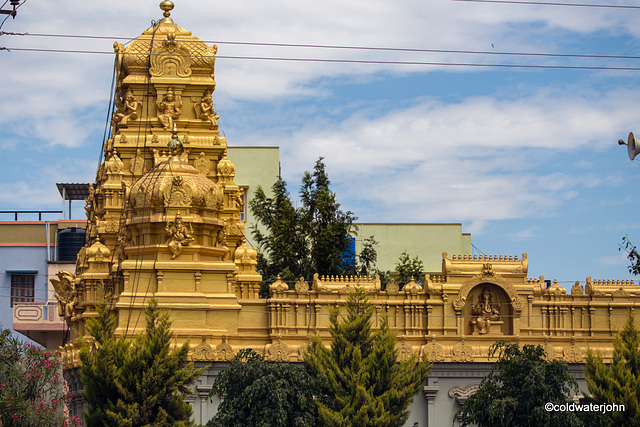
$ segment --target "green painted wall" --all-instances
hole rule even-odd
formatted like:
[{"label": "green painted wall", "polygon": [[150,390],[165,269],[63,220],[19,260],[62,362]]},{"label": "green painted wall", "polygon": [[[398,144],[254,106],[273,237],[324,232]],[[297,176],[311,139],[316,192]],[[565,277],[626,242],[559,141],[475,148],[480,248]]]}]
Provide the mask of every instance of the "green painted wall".
[{"label": "green painted wall", "polygon": [[416,255],[424,263],[425,271],[431,273],[440,273],[442,265],[442,251],[450,254],[471,254],[471,236],[467,233],[462,233],[462,225],[457,223],[357,223],[358,233],[356,240],[356,251],[359,252],[362,246],[362,240],[372,235],[378,243],[376,249],[378,257],[377,268],[382,271],[393,270],[400,255],[406,250],[413,259]]}]

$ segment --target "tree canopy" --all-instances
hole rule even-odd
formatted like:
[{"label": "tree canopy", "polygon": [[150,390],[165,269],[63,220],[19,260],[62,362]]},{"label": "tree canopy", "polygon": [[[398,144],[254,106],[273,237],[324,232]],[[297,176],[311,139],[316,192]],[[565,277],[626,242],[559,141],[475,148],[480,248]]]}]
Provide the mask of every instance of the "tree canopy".
[{"label": "tree canopy", "polygon": [[371,319],[373,312],[373,305],[369,304],[363,289],[358,289],[348,296],[346,308],[347,316],[341,320],[336,310],[331,315],[329,331],[333,339],[330,348],[325,347],[319,337],[313,338],[305,354],[305,363],[310,373],[323,382],[323,392],[329,401],[317,400],[320,421],[323,426],[402,426],[409,416],[408,407],[414,396],[419,392],[432,367],[425,359],[418,361],[415,355],[403,362],[398,362],[395,334],[389,328],[387,322],[383,321],[380,330],[372,333]]},{"label": "tree canopy", "polygon": [[115,317],[110,316],[106,304],[97,306],[98,317],[87,321],[87,329],[95,341],[93,349],[86,342],[81,346],[80,357],[82,363],[80,374],[84,390],[83,395],[89,405],[86,420],[88,426],[188,426],[195,425],[190,419],[192,411],[191,406],[183,400],[190,393],[189,386],[195,382],[202,371],[194,368],[187,358],[189,348],[187,343],[171,350],[172,333],[170,329],[171,324],[168,314],[160,311],[156,300],[152,299],[145,311],[146,321],[146,331],[130,342],[114,338]]},{"label": "tree canopy", "polygon": [[493,357],[498,352],[498,358],[489,374],[483,379],[477,392],[468,398],[457,414],[461,426],[477,425],[478,427],[499,426],[580,426],[584,425],[579,416],[572,412],[546,411],[545,404],[550,403],[560,405],[566,403],[571,394],[577,391],[577,383],[571,375],[567,363],[555,360],[550,362],[545,359],[545,349],[541,346],[526,345],[521,348],[518,344],[510,344],[504,341],[498,341],[491,347],[489,357]]},{"label": "tree canopy", "polygon": [[605,414],[611,425],[630,426],[640,426],[640,333],[636,327],[633,316],[629,316],[625,325],[614,340],[614,351],[612,363],[606,366],[601,354],[588,349],[586,364],[586,380],[591,397],[595,403],[624,405],[625,411],[612,411]]},{"label": "tree canopy", "polygon": [[305,370],[285,362],[266,362],[261,356],[251,349],[243,349],[232,360],[228,369],[220,373],[216,378],[210,396],[217,395],[224,397],[215,416],[207,423],[207,427],[264,426],[286,426],[299,427],[316,425],[317,413],[314,397],[318,395],[318,386],[316,381],[310,377]]},{"label": "tree canopy", "polygon": [[269,197],[260,186],[256,191],[256,195],[250,203],[251,211],[264,231],[255,225],[252,234],[258,245],[258,269],[266,280],[274,281],[279,274],[284,281],[294,280],[300,277],[311,278],[315,272],[322,275],[336,275],[353,274],[357,271],[371,272],[376,259],[373,238],[365,239],[362,252],[358,258],[360,266],[356,267],[354,257],[350,254],[352,242],[351,238],[355,235],[353,222],[357,219],[352,212],[341,210],[335,194],[330,188],[330,182],[321,156],[316,163],[312,172],[307,171],[303,176],[299,194],[301,206],[296,208],[286,187],[286,183],[280,176],[272,188],[273,195]]}]

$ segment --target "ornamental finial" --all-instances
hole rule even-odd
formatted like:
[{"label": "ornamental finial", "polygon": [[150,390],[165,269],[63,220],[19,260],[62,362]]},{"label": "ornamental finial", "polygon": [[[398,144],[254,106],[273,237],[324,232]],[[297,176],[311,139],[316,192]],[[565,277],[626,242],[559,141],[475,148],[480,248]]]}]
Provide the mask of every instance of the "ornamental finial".
[{"label": "ornamental finial", "polygon": [[174,4],[172,1],[168,0],[163,0],[159,5],[160,9],[164,11],[162,15],[166,18],[170,18],[170,11],[174,8]]},{"label": "ornamental finial", "polygon": [[177,126],[174,122],[172,132],[172,138],[170,142],[169,140],[168,146],[171,151],[172,156],[180,155],[184,151],[184,147],[182,141],[178,137],[178,131]]}]

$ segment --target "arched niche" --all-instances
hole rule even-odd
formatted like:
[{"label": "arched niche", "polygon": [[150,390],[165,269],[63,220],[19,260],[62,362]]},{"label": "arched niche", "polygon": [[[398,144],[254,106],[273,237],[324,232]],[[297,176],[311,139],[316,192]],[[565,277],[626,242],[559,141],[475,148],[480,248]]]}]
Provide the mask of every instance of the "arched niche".
[{"label": "arched niche", "polygon": [[[511,335],[516,334],[515,319],[519,317],[524,304],[518,296],[515,287],[499,276],[493,275],[481,275],[467,281],[460,289],[457,296],[452,304],[457,313],[463,321],[459,323],[461,335]],[[487,294],[494,309],[498,311],[500,316],[495,316],[490,319],[479,314],[474,308],[483,298],[483,293]],[[488,323],[483,324],[479,317],[483,317],[483,321],[489,319]]]}]

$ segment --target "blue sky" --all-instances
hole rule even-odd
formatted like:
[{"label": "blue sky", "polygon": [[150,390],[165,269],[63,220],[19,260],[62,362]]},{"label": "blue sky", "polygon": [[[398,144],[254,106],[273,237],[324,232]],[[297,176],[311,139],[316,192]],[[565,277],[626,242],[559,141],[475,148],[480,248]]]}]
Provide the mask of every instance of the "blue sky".
[{"label": "blue sky", "polygon": [[[486,254],[529,254],[529,277],[556,278],[567,287],[588,277],[630,279],[624,254],[617,249],[623,235],[640,244],[639,162],[631,162],[616,141],[632,131],[640,133],[640,71],[618,68],[640,68],[640,9],[632,9],[481,3],[444,0],[367,0],[308,2],[281,0],[218,2],[200,0],[178,1],[171,17],[203,40],[218,43],[215,101],[229,145],[280,146],[283,175],[295,194],[301,176],[322,155],[340,202],[363,222],[461,222],[476,248]],[[107,114],[113,64],[113,55],[22,51],[18,48],[111,51],[115,37],[134,38],[162,15],[156,1],[108,2],[28,0],[19,10],[17,19],[4,22],[2,32],[107,36],[103,39],[64,38],[0,35],[1,57],[0,140],[4,163],[0,171],[0,209],[60,209],[55,182],[93,182]],[[239,45],[235,42],[403,48],[441,51],[417,52]],[[384,61],[376,64],[227,59],[223,56],[246,56]],[[596,4],[640,6],[639,0],[605,1]],[[391,64],[395,61],[440,63],[457,65]]]}]

